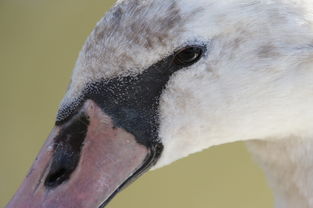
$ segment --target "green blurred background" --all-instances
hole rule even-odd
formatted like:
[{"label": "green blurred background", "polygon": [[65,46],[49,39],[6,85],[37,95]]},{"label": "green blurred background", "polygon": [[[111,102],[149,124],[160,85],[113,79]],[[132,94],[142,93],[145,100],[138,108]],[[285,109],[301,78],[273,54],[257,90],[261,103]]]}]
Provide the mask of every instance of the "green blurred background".
[{"label": "green blurred background", "polygon": [[[68,84],[73,66],[79,51],[85,39],[97,21],[114,2],[110,0],[0,0],[0,115],[0,207],[4,207],[23,179],[54,123],[56,110]],[[243,143],[235,143],[212,148],[179,161],[169,166],[146,174],[116,197],[110,204],[108,208],[129,207],[170,208],[211,207],[224,208],[228,207],[245,208],[259,208],[272,207],[273,199],[262,172],[255,164],[247,152]]]}]

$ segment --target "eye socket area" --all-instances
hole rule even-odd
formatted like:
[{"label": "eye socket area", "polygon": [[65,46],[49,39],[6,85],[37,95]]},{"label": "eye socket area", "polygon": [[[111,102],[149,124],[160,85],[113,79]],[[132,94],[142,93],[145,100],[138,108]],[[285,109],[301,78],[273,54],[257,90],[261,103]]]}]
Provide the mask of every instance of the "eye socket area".
[{"label": "eye socket area", "polygon": [[178,50],[175,54],[174,59],[174,63],[181,66],[186,67],[191,65],[195,63],[200,60],[204,52],[204,47],[202,46],[188,46]]}]

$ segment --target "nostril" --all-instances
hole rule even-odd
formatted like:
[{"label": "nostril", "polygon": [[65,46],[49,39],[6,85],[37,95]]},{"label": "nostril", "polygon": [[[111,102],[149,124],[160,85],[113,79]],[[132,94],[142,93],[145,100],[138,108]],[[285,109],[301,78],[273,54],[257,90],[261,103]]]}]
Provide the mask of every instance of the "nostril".
[{"label": "nostril", "polygon": [[52,187],[50,188],[57,186],[69,178],[70,174],[68,173],[71,173],[64,168],[62,168],[53,173],[50,173],[46,179],[45,184],[45,186]]},{"label": "nostril", "polygon": [[54,139],[54,150],[52,158],[52,162],[49,171],[45,180],[44,185],[48,188],[54,188],[58,186],[66,181],[70,179],[71,175],[74,171],[78,165],[84,140],[86,136],[88,128],[89,122],[89,117],[82,113],[77,115],[61,128],[60,134]]}]

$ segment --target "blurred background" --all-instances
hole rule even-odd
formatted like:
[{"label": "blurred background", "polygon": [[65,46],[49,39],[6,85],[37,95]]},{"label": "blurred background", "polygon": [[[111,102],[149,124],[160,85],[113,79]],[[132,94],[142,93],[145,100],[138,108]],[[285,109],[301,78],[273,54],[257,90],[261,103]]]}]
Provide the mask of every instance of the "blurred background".
[{"label": "blurred background", "polygon": [[[109,0],[0,0],[0,116],[0,207],[4,207],[22,181],[49,132],[53,126],[57,107],[65,92],[78,53],[83,43],[95,24],[112,5],[115,1]],[[172,208],[209,207],[226,208],[230,207],[243,208],[258,208],[273,207],[273,199],[261,169],[253,161],[242,143],[235,143],[212,148],[184,159],[180,160],[169,166],[146,174],[122,192],[109,204],[109,208],[127,207]]]}]

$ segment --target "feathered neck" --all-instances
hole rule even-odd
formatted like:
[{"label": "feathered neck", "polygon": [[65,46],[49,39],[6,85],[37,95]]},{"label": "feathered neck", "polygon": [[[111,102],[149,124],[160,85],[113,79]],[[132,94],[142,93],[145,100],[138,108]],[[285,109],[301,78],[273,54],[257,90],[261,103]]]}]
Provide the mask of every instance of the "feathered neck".
[{"label": "feathered neck", "polygon": [[304,138],[291,136],[291,137],[278,140],[256,141],[250,141],[247,143],[249,148],[263,168],[264,169],[270,184],[274,192],[276,203],[276,208],[306,208],[313,207],[313,140],[310,138]]}]

